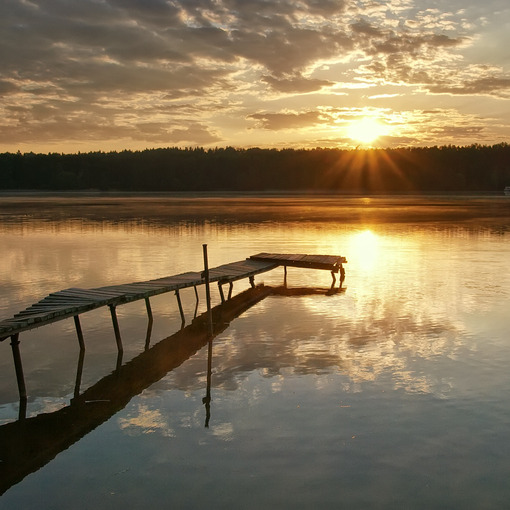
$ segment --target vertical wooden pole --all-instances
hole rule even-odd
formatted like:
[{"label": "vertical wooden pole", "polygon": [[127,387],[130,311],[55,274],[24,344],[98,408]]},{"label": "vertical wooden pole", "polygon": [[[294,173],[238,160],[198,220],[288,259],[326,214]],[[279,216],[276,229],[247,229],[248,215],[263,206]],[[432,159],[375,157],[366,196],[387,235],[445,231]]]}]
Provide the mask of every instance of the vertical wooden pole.
[{"label": "vertical wooden pole", "polygon": [[230,282],[229,285],[229,289],[228,298],[226,299],[230,300],[232,296],[233,288],[233,282]]},{"label": "vertical wooden pole", "polygon": [[220,295],[221,301],[223,304],[225,301],[225,299],[223,291],[222,285],[219,281],[218,283],[218,287]]},{"label": "vertical wooden pole", "polygon": [[80,322],[79,315],[75,315],[74,318],[75,326],[77,334],[80,347],[80,350],[85,350],[84,338],[83,335]]},{"label": "vertical wooden pole", "polygon": [[287,285],[287,267],[288,266],[284,265],[284,286],[286,289]]},{"label": "vertical wooden pole", "polygon": [[149,347],[151,341],[152,325],[154,321],[152,317],[152,312],[151,303],[149,300],[149,298],[145,298],[145,306],[147,309],[147,318],[148,316],[149,320],[147,323],[147,332],[145,335],[145,349],[146,351]]},{"label": "vertical wooden pole", "polygon": [[249,277],[249,281],[252,288],[255,288],[255,282],[254,277],[253,275]]},{"label": "vertical wooden pole", "polygon": [[27,399],[25,398],[21,400],[20,399],[20,404],[19,408],[18,419],[20,421],[25,419],[26,418],[27,404]]},{"label": "vertical wooden pole", "polygon": [[151,321],[149,321],[147,327],[145,343],[145,350],[148,350],[150,346],[150,342],[152,330],[153,322]]},{"label": "vertical wooden pole", "polygon": [[11,336],[11,347],[12,349],[14,362],[17,381],[20,399],[20,402],[26,401],[27,395],[24,377],[21,357],[19,347],[19,332]]},{"label": "vertical wooden pole", "polygon": [[123,351],[122,341],[120,333],[120,330],[118,322],[116,313],[116,309],[114,305],[109,305],[115,334],[116,341],[119,353]]},{"label": "vertical wooden pole", "polygon": [[178,288],[175,292],[175,293],[177,300],[180,314],[181,318],[181,323],[183,327],[185,323],[185,318],[183,310],[182,303],[180,298],[180,294]]},{"label": "vertical wooden pole", "polygon": [[152,329],[153,323],[153,316],[150,301],[148,297],[145,300],[148,318],[148,322],[146,336],[145,346],[145,350],[149,349]]},{"label": "vertical wooden pole", "polygon": [[213,324],[212,319],[211,300],[210,287],[209,272],[208,261],[207,244],[203,244],[204,274],[206,293],[207,310],[208,318],[208,324],[209,334],[212,338],[213,332]]},{"label": "vertical wooden pole", "polygon": [[123,352],[124,351],[120,350],[118,352],[115,371],[118,372],[122,366]]},{"label": "vertical wooden pole", "polygon": [[79,397],[82,376],[83,370],[84,360],[85,350],[84,348],[80,350],[77,368],[77,372],[75,384],[74,397],[75,399]]},{"label": "vertical wooden pole", "polygon": [[194,290],[196,298],[196,304],[194,314],[194,320],[197,316],[199,303],[199,297],[198,293],[197,288],[198,287],[194,286]]},{"label": "vertical wooden pole", "polygon": [[150,301],[148,297],[146,299],[145,297],[146,308],[149,321],[150,322],[152,323],[153,322],[153,318]]}]

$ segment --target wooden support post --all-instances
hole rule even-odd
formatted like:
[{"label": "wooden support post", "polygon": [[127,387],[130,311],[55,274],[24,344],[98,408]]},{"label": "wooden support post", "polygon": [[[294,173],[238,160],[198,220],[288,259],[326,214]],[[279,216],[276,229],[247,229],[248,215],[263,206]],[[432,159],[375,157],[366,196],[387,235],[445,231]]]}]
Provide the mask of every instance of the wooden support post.
[{"label": "wooden support post", "polygon": [[27,395],[24,377],[22,364],[20,352],[19,347],[19,332],[11,336],[11,347],[12,349],[14,362],[17,381],[20,399],[20,403],[27,400]]},{"label": "wooden support post", "polygon": [[284,286],[286,289],[287,285],[287,267],[288,266],[284,265]]},{"label": "wooden support post", "polygon": [[229,287],[228,300],[230,300],[232,296],[233,288],[233,282],[229,282]]},{"label": "wooden support post", "polygon": [[145,350],[148,350],[150,346],[150,342],[152,330],[153,322],[151,321],[149,321],[147,327],[145,343]]},{"label": "wooden support post", "polygon": [[339,288],[342,288],[343,283],[345,279],[345,270],[342,264],[340,264],[340,283]]},{"label": "wooden support post", "polygon": [[116,363],[116,367],[115,371],[118,372],[122,366],[123,352],[124,351],[120,350],[118,352]]},{"label": "wooden support post", "polygon": [[153,323],[153,316],[150,301],[148,297],[145,298],[146,307],[148,318],[147,330],[146,335],[145,346],[145,350],[149,349],[152,329]]},{"label": "wooden support post", "polygon": [[194,286],[194,290],[196,298],[196,302],[194,314],[194,320],[197,316],[199,304],[199,297],[198,293],[197,288],[198,287]]},{"label": "wooden support post", "polygon": [[183,327],[185,323],[185,318],[184,314],[181,300],[179,290],[176,290],[175,293],[177,300],[180,314],[181,318],[181,323]]},{"label": "wooden support post", "polygon": [[209,276],[208,259],[207,248],[207,244],[203,244],[204,271],[203,275],[204,275],[205,284],[206,290],[206,296],[207,308],[208,320],[209,334],[212,338],[213,332],[213,326],[211,304],[210,283]]},{"label": "wooden support post", "polygon": [[121,352],[123,351],[122,341],[120,333],[120,330],[117,318],[116,311],[116,307],[113,305],[109,305],[113,324],[118,351]]},{"label": "wooden support post", "polygon": [[82,331],[80,322],[79,315],[75,315],[74,317],[74,321],[81,352],[82,351],[86,350],[85,349],[84,339]]},{"label": "wooden support post", "polygon": [[249,277],[249,281],[252,288],[255,288],[254,276],[253,275]]},{"label": "wooden support post", "polygon": [[150,301],[148,297],[146,297],[145,300],[147,313],[150,324],[151,323],[153,322],[153,318]]},{"label": "wooden support post", "polygon": [[79,355],[78,363],[77,368],[77,373],[76,377],[74,394],[74,398],[78,398],[79,396],[81,384],[82,375],[84,362],[85,349],[81,349]]},{"label": "wooden support post", "polygon": [[19,411],[18,416],[18,420],[21,421],[25,419],[26,418],[27,404],[27,399],[25,398],[20,400]]},{"label": "wooden support post", "polygon": [[221,301],[223,304],[225,301],[225,299],[223,291],[222,285],[219,281],[218,283],[218,287],[220,295]]}]

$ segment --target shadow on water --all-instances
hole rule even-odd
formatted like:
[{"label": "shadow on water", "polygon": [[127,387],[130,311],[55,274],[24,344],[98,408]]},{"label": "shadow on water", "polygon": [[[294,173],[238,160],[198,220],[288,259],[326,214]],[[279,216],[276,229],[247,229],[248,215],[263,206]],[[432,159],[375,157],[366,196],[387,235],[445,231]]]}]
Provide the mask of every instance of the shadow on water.
[{"label": "shadow on water", "polygon": [[316,294],[329,294],[343,291],[342,287],[337,289],[270,287],[262,285],[244,291],[212,309],[213,325],[213,335],[209,333],[208,317],[207,312],[195,318],[191,324],[149,348],[124,365],[118,364],[117,369],[80,394],[79,384],[84,352],[79,353],[77,383],[74,396],[69,405],[55,412],[42,414],[0,426],[0,495],[24,479],[27,475],[40,469],[58,455],[124,408],[131,399],[181,365],[203,347],[208,344],[207,388],[203,403],[205,407],[205,426],[208,426],[211,414],[211,379],[213,338],[222,333],[233,320],[269,295],[298,296]]}]

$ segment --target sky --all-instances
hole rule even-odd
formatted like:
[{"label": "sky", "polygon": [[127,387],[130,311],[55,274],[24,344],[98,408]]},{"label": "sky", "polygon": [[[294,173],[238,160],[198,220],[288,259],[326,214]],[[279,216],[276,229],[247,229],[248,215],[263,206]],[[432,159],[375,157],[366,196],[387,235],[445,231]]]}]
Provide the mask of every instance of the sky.
[{"label": "sky", "polygon": [[159,147],[316,148],[394,147],[493,144],[510,141],[510,2],[506,0],[301,0],[0,0],[0,152],[77,152],[150,149]]}]

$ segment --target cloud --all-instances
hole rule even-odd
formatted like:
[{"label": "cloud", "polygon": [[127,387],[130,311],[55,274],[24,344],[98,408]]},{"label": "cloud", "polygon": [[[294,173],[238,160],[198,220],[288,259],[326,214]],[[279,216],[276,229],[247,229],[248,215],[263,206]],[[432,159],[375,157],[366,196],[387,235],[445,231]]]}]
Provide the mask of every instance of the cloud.
[{"label": "cloud", "polygon": [[201,144],[207,144],[221,141],[221,138],[213,133],[206,127],[197,123],[192,123],[185,128],[177,128],[170,131],[165,141],[174,143],[187,142]]},{"label": "cloud", "polygon": [[2,96],[15,92],[19,90],[19,89],[20,88],[10,81],[0,80],[0,96]]},{"label": "cloud", "polygon": [[440,84],[429,86],[428,91],[439,94],[468,95],[492,95],[504,97],[510,97],[510,78],[502,77],[492,77],[481,78],[466,82],[460,85],[450,84]]},{"label": "cloud", "polygon": [[263,76],[262,81],[266,82],[276,91],[288,93],[305,93],[317,91],[325,87],[332,87],[335,83],[331,81],[325,80],[306,78],[298,74],[290,77],[280,78],[275,78],[271,76]]},{"label": "cloud", "polygon": [[436,49],[456,47],[465,43],[466,39],[462,37],[453,38],[445,34],[439,34],[427,31],[419,31],[417,34],[403,28],[398,31],[392,30],[384,30],[374,26],[365,20],[360,20],[350,26],[353,33],[357,38],[357,45],[369,55],[375,55],[398,54],[403,57],[429,53]]},{"label": "cloud", "polygon": [[[305,127],[323,123],[318,112],[323,105],[354,107],[359,86],[371,87],[376,97],[381,86],[399,87],[399,98],[412,94],[474,95],[501,98],[508,98],[509,82],[506,56],[500,58],[500,68],[485,68],[477,62],[463,60],[477,40],[478,32],[496,22],[502,34],[506,3],[502,0],[487,0],[484,6],[453,0],[445,10],[439,4],[422,8],[420,0],[395,0],[355,3],[339,0],[56,0],[38,3],[26,0],[0,2],[1,81],[0,130],[11,143],[25,143],[29,140],[69,140],[69,136],[92,141],[136,138],[133,126],[140,126],[140,145],[148,139],[150,126],[162,126],[153,132],[155,142],[190,143],[218,143],[229,131],[231,136],[256,131],[249,121],[256,120],[261,130]],[[227,142],[236,146],[236,138]]]},{"label": "cloud", "polygon": [[329,122],[329,120],[322,118],[320,113],[316,111],[309,111],[302,113],[262,113],[249,115],[247,118],[257,120],[262,129],[272,130],[293,129],[307,127],[326,122]]},{"label": "cloud", "polygon": [[443,137],[445,136],[451,138],[460,138],[473,135],[480,136],[484,130],[484,126],[444,126],[430,130],[435,134]]}]

